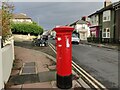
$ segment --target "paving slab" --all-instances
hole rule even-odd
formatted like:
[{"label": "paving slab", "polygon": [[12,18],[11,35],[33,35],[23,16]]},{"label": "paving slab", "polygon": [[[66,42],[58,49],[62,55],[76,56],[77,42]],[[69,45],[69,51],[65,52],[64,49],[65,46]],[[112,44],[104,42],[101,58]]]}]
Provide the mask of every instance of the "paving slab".
[{"label": "paving slab", "polygon": [[21,90],[22,85],[15,85],[13,86],[9,87],[11,88],[7,88],[4,90]]},{"label": "paving slab", "polygon": [[41,83],[37,83],[27,84],[23,84],[22,89],[23,90],[26,88],[30,89],[31,88],[36,88],[34,89],[38,88],[39,89],[46,88],[50,89],[48,88],[52,88],[52,86],[50,82],[43,82]]},{"label": "paving slab", "polygon": [[14,85],[18,85],[28,83],[34,83],[39,82],[39,78],[37,74],[30,74],[26,75],[17,75],[13,77],[10,77],[9,82],[10,83],[14,83]]},{"label": "paving slab", "polygon": [[35,66],[35,62],[26,62],[24,65],[24,67],[31,66]]},{"label": "paving slab", "polygon": [[[72,88],[70,89],[66,89],[69,90],[74,90],[76,88],[77,89],[77,88],[81,88],[80,84],[76,81],[74,79],[72,82]],[[57,88],[56,83],[56,81],[51,81],[52,88]],[[78,89],[78,90],[82,90],[80,89]]]},{"label": "paving slab", "polygon": [[48,66],[49,70],[51,71],[55,71],[56,69],[56,65],[50,65],[52,66]]},{"label": "paving slab", "polygon": [[36,68],[34,67],[24,67],[22,70],[22,74],[21,72],[22,76],[24,74],[36,74]]},{"label": "paving slab", "polygon": [[40,83],[41,82],[43,82],[56,80],[56,71],[49,71],[45,72],[42,72],[38,73]]},{"label": "paving slab", "polygon": [[18,75],[19,75],[20,70],[12,70],[11,75],[11,76]]}]

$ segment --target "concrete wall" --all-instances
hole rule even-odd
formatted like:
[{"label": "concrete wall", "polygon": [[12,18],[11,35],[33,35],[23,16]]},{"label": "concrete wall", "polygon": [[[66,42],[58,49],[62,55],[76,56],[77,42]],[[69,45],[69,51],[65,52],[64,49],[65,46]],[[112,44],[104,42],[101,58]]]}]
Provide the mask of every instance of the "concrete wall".
[{"label": "concrete wall", "polygon": [[14,56],[14,42],[12,39],[10,44],[5,46],[6,47],[0,48],[0,89],[4,88],[4,84],[7,83],[8,80],[10,76],[13,64]]},{"label": "concrete wall", "polygon": [[0,35],[0,90],[4,87],[3,78],[3,74],[2,61],[3,61],[2,58],[2,54],[1,43],[1,39],[2,37]]}]

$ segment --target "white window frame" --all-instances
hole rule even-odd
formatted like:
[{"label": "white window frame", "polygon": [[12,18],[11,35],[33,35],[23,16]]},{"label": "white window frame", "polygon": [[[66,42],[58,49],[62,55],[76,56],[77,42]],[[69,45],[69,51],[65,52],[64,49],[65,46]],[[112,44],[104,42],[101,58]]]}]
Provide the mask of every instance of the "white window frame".
[{"label": "white window frame", "polygon": [[[111,11],[109,10],[105,11],[104,10],[103,14],[103,22],[110,21],[111,19]],[[106,19],[104,19],[105,18],[106,16]]]},{"label": "white window frame", "polygon": [[98,23],[99,19],[97,14],[92,16],[91,15],[90,21],[93,27],[94,26],[98,25]]},{"label": "white window frame", "polygon": [[[105,28],[104,30],[103,28],[102,37],[103,38],[110,38],[110,32],[110,28]],[[108,29],[109,31],[109,32],[107,31]],[[105,32],[104,31],[105,29]],[[105,37],[104,35],[105,34]]]}]

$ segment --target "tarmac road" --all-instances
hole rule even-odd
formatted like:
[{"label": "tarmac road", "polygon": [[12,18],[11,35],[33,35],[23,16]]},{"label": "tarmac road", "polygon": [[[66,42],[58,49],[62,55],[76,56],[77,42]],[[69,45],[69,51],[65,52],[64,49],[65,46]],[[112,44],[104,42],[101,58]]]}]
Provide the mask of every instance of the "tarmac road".
[{"label": "tarmac road", "polygon": [[72,49],[73,59],[73,60],[88,72],[93,76],[103,83],[103,85],[104,85],[109,88],[117,88],[118,86],[118,52],[114,50],[107,49],[105,48],[93,47],[89,45],[85,45],[82,44],[78,45],[73,45]]},{"label": "tarmac road", "polygon": [[[113,88],[118,88],[118,51],[110,49],[97,47],[89,45],[81,44],[77,45],[73,44],[72,47],[72,56],[74,61],[81,67],[89,73],[98,80],[104,85],[108,88],[113,90]],[[49,42],[53,44],[54,46],[55,44],[55,40],[49,39]]]}]

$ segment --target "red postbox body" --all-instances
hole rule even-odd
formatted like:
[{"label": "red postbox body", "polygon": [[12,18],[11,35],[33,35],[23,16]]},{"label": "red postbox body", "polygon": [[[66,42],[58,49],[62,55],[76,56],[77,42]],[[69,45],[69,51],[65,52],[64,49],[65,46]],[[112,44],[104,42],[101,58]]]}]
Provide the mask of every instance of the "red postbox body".
[{"label": "red postbox body", "polygon": [[66,26],[61,26],[53,29],[56,31],[56,41],[57,57],[57,85],[59,88],[68,89],[66,88],[71,88],[72,86],[72,48],[71,39],[72,33],[74,29],[74,28]]}]

